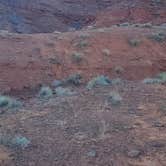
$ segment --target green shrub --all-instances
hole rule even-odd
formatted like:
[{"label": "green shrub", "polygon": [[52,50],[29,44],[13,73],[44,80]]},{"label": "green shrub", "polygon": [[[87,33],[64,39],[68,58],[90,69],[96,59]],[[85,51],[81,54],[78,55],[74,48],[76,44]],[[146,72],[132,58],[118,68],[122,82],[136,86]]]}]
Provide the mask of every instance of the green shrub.
[{"label": "green shrub", "polygon": [[143,83],[150,84],[155,84],[166,83],[166,72],[161,72],[163,73],[160,73],[156,76],[153,78],[147,78],[143,80]]},{"label": "green shrub", "polygon": [[121,104],[122,98],[119,93],[118,93],[114,91],[110,93],[108,99],[109,103],[110,101],[113,106],[117,106]]},{"label": "green shrub", "polygon": [[70,75],[65,81],[64,79],[64,82],[75,85],[77,86],[81,84],[81,82],[82,76],[79,74],[72,74],[74,75]]},{"label": "green shrub", "polygon": [[152,3],[158,4],[162,4],[163,0],[152,0]]},{"label": "green shrub", "polygon": [[17,148],[24,149],[28,147],[31,142],[31,141],[27,139],[27,138],[20,135],[12,137],[14,136],[10,135],[1,135],[0,138],[0,144],[5,146],[13,148]]},{"label": "green shrub", "polygon": [[20,136],[15,136],[11,141],[11,146],[15,148],[15,147],[18,148],[16,147],[23,149],[27,148],[31,142],[30,143],[30,139],[29,141],[26,137]]},{"label": "green shrub", "polygon": [[116,74],[120,74],[123,73],[124,69],[122,66],[116,66],[114,69],[114,70]]},{"label": "green shrub", "polygon": [[53,96],[53,92],[51,88],[46,86],[43,87],[42,86],[39,92],[39,97],[42,99],[48,99],[52,97]]},{"label": "green shrub", "polygon": [[86,87],[89,91],[90,90],[98,85],[102,86],[106,86],[111,84],[111,80],[107,77],[103,75],[99,76],[94,78],[91,78],[93,79],[89,81]]},{"label": "green shrub", "polygon": [[166,83],[166,72],[163,72],[159,74],[155,77],[159,79],[160,79],[162,83]]},{"label": "green shrub", "polygon": [[72,55],[72,61],[75,63],[81,63],[83,59],[83,54],[78,52],[74,52]]},{"label": "green shrub", "polygon": [[83,40],[79,42],[79,44],[78,42],[76,46],[79,48],[83,48],[88,46],[89,44],[87,40]]},{"label": "green shrub", "polygon": [[0,108],[3,109],[16,109],[20,108],[22,104],[21,103],[21,102],[17,100],[7,96],[4,96],[0,95]]}]

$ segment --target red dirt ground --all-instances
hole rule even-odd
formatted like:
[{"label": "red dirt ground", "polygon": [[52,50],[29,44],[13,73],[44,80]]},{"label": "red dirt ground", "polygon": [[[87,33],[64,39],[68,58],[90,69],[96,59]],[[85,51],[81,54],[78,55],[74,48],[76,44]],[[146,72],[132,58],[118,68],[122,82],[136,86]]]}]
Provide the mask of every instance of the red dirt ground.
[{"label": "red dirt ground", "polygon": [[[165,54],[166,50],[166,42],[158,42],[150,38],[154,34],[162,32],[165,33],[165,29],[160,27],[144,28],[139,28],[131,26],[129,27],[119,27],[105,28],[83,31],[71,32],[59,34],[35,34],[31,35],[3,34],[0,35],[0,51],[1,49],[0,64],[1,78],[0,87],[1,91],[20,90],[28,88],[34,88],[41,84],[47,83],[55,79],[63,78],[74,73],[79,73],[83,75],[85,80],[86,80],[93,76],[100,74],[104,74],[113,77],[120,77],[131,80],[139,80],[144,78],[166,70],[166,58]],[[73,53],[81,53],[81,61],[76,63],[73,59]],[[132,39],[140,42],[139,46],[133,46],[129,43]],[[104,50],[106,49],[110,52],[105,55]]]}]

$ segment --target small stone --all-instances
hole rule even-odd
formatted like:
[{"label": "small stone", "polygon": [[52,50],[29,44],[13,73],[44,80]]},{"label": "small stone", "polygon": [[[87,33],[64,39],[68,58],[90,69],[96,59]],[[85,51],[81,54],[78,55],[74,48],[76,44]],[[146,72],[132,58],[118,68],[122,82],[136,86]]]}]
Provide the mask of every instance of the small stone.
[{"label": "small stone", "polygon": [[128,157],[135,158],[139,157],[141,155],[141,151],[136,149],[135,149],[128,151],[128,154],[127,152]]}]

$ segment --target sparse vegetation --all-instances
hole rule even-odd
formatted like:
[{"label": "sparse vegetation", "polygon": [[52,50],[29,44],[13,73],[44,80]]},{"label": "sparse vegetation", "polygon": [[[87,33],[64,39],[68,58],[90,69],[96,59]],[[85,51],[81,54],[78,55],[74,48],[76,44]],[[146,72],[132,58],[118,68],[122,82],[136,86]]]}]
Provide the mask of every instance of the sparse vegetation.
[{"label": "sparse vegetation", "polygon": [[90,90],[95,87],[99,85],[102,86],[106,86],[111,84],[111,80],[106,76],[102,75],[94,78],[91,78],[93,79],[89,81],[86,87],[87,87],[88,90]]},{"label": "sparse vegetation", "polygon": [[20,101],[17,100],[7,96],[4,96],[0,95],[0,108],[3,109],[7,109],[16,110],[22,106],[20,105],[22,105]]},{"label": "sparse vegetation", "polygon": [[48,99],[52,97],[53,93],[52,89],[51,88],[47,86],[43,86],[43,88],[42,86],[39,92],[39,98],[44,99]]}]

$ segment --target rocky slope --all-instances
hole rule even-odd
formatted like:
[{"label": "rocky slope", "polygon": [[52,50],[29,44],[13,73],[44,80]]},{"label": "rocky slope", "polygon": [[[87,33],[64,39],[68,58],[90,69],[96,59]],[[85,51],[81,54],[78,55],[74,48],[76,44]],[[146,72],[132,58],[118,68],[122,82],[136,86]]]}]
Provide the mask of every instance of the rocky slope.
[{"label": "rocky slope", "polygon": [[139,80],[144,78],[166,70],[166,58],[165,54],[166,50],[166,40],[165,27],[160,26],[147,28],[145,27],[137,27],[133,26],[123,27],[117,27],[96,29],[58,34],[43,34],[23,35],[13,34],[2,32],[0,35],[0,66],[1,76],[0,89],[3,91],[20,90],[26,88],[36,87],[39,85],[53,81],[55,79],[61,79],[67,77],[72,74],[79,73],[84,77],[84,81],[99,74],[104,74],[109,76],[112,78],[119,77],[131,80]]},{"label": "rocky slope", "polygon": [[0,28],[8,30],[11,32],[27,33],[46,32],[52,32],[56,30],[61,31],[67,31],[75,29],[80,29],[87,25],[100,26],[109,26],[115,24],[126,22],[139,23],[139,22],[143,23],[150,22],[154,24],[160,24],[166,21],[165,19],[166,17],[166,5],[164,0],[157,1],[151,0],[146,1],[142,0],[127,0],[123,1],[119,0],[76,0],[78,1],[70,0],[33,0],[0,0],[1,17],[0,18]]}]

